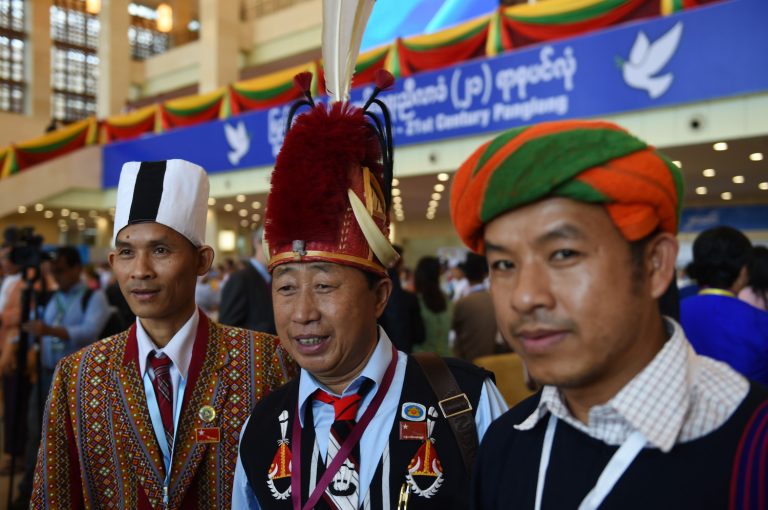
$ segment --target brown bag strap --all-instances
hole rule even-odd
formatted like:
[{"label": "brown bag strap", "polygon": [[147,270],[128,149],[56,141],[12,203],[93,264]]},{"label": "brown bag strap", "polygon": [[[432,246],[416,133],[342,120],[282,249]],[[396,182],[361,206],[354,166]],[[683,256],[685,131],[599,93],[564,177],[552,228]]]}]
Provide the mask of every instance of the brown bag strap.
[{"label": "brown bag strap", "polygon": [[412,355],[420,366],[437,398],[440,410],[449,423],[457,442],[467,474],[470,475],[479,442],[472,406],[466,394],[462,391],[443,358],[432,352],[420,352]]}]

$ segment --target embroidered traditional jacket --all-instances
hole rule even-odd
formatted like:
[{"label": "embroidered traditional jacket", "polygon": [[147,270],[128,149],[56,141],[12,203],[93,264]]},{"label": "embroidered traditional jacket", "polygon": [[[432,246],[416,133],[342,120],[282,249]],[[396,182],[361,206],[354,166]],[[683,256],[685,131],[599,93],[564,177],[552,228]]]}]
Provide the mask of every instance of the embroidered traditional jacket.
[{"label": "embroidered traditional jacket", "polygon": [[[468,508],[469,478],[463,464],[455,437],[447,421],[439,412],[438,401],[422,371],[413,358],[409,357],[398,408],[400,415],[393,417],[389,443],[380,459],[367,494],[359,507],[364,510],[396,509],[400,491],[404,484],[410,484],[411,492],[408,509],[462,510]],[[309,499],[309,489],[314,487],[325,469],[324,460],[320,459],[315,437],[311,412],[307,412],[301,434],[301,452],[292,451],[291,434],[298,396],[299,382],[297,378],[258,404],[244,430],[240,451],[241,459],[250,485],[263,509],[293,509],[291,497],[291,472],[296,456],[301,455],[302,503]],[[490,373],[460,360],[446,359],[448,366],[472,405],[473,413],[477,410],[483,383]],[[426,437],[401,437],[401,423],[425,425]],[[322,497],[315,508],[325,510],[338,508],[327,496]],[[361,457],[369,456],[369,452],[361,451]]]},{"label": "embroidered traditional jacket", "polygon": [[[210,321],[201,313],[174,445],[167,506],[163,505],[165,469],[160,448],[155,437],[139,368],[135,325],[125,332],[98,342],[63,359],[57,367],[44,418],[43,434],[35,473],[32,508],[60,509],[229,509],[241,426],[257,401],[295,375],[295,370],[274,336],[224,326]],[[216,412],[213,421],[204,421],[200,411],[204,406],[212,406]]]}]

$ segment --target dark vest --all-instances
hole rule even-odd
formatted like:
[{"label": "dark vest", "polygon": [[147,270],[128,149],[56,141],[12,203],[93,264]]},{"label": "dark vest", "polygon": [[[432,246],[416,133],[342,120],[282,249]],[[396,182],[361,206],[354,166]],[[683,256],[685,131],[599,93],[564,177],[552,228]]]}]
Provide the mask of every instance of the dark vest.
[{"label": "dark vest", "polygon": [[[437,400],[418,364],[409,356],[398,409],[384,454],[379,460],[365,499],[370,499],[370,507],[361,502],[359,508],[382,509],[382,498],[388,498],[391,508],[395,508],[401,488],[409,476],[419,489],[418,493],[411,492],[408,510],[429,508],[442,509],[468,509],[469,480],[455,439],[447,421],[440,412]],[[285,439],[290,439],[298,399],[299,377],[280,389],[273,392],[257,404],[243,433],[240,456],[251,487],[262,507],[266,509],[293,509],[288,489],[291,479],[286,470],[287,463],[273,463],[280,447],[285,454],[285,447],[278,444],[284,439],[279,418],[283,411],[288,411]],[[418,439],[400,440],[400,422],[409,422],[400,416],[405,403],[416,403],[437,409],[438,416],[434,421],[430,444]],[[301,440],[302,502],[307,502],[311,478],[318,481],[324,469],[324,459],[314,459],[318,470],[313,478],[311,471],[313,455],[317,457],[311,406],[307,404]],[[475,366],[455,359],[445,359],[459,385],[467,395],[475,413],[478,404],[484,380],[493,375]],[[425,451],[431,460],[427,468],[413,469],[416,459],[422,459]],[[322,497],[316,508],[329,508]],[[364,450],[360,457],[367,457]]]},{"label": "dark vest", "polygon": [[[713,510],[758,508],[736,500],[751,491],[765,491],[766,482],[757,478],[766,468],[766,453],[759,448],[768,442],[768,429],[759,427],[760,421],[768,422],[768,390],[753,384],[746,398],[722,426],[701,438],[677,444],[667,454],[652,448],[643,450],[629,467],[600,506],[600,510],[681,509]],[[485,435],[477,459],[472,491],[473,508],[486,510],[515,508],[534,509],[538,469],[547,422],[544,418],[530,431],[518,431],[514,427],[532,413],[539,401],[540,393],[524,401],[494,422]],[[555,435],[542,504],[542,510],[576,508],[596,482],[600,474],[618,447],[606,444],[583,433],[563,421],[559,421]],[[746,477],[753,477],[748,490],[744,489]],[[751,502],[754,506],[759,498],[752,496]],[[739,467],[746,459],[750,464]]]}]

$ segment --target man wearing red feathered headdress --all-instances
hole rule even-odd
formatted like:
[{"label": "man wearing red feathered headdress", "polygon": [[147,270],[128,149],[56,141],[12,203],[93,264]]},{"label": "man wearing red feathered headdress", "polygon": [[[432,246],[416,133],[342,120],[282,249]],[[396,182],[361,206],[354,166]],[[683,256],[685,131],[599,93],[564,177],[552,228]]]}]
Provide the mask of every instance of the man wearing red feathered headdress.
[{"label": "man wearing red feathered headdress", "polygon": [[[491,421],[506,409],[505,403],[486,372],[470,364],[431,356],[414,358],[396,350],[386,332],[376,325],[393,288],[385,270],[398,259],[388,239],[392,168],[391,132],[385,105],[374,96],[393,82],[386,71],[377,75],[376,90],[363,109],[348,104],[349,79],[341,76],[352,68],[358,49],[354,43],[338,50],[349,61],[338,63],[334,55],[325,54],[326,88],[341,101],[316,105],[310,97],[298,104],[311,107],[290,126],[274,169],[265,222],[265,249],[273,281],[274,320],[283,346],[302,368],[300,377],[267,397],[254,410],[242,432],[233,499],[234,508],[313,508],[334,509],[387,508],[410,499],[412,508],[467,508],[468,477],[476,445]],[[325,32],[331,31],[335,43],[363,35],[361,25],[346,30],[329,19],[334,16],[364,24],[370,5],[326,1]],[[308,91],[310,76],[299,75],[296,84]],[[383,121],[367,109],[372,104],[382,108]]]}]

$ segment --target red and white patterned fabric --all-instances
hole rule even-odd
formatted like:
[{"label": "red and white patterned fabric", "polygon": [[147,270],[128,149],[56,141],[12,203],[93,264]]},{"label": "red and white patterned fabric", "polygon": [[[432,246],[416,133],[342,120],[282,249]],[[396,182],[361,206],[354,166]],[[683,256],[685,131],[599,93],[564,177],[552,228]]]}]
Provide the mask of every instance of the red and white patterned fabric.
[{"label": "red and white patterned fabric", "polygon": [[[32,508],[38,509],[152,509],[162,507],[164,466],[161,451],[154,434],[139,368],[137,343],[134,325],[130,330],[96,343],[62,360],[57,367],[44,418],[44,429],[35,474]],[[167,509],[229,509],[241,426],[257,401],[295,375],[295,367],[273,336],[224,326],[208,321],[201,313],[181,413],[176,429]],[[203,406],[210,406],[216,411],[213,419],[200,417]]]}]

